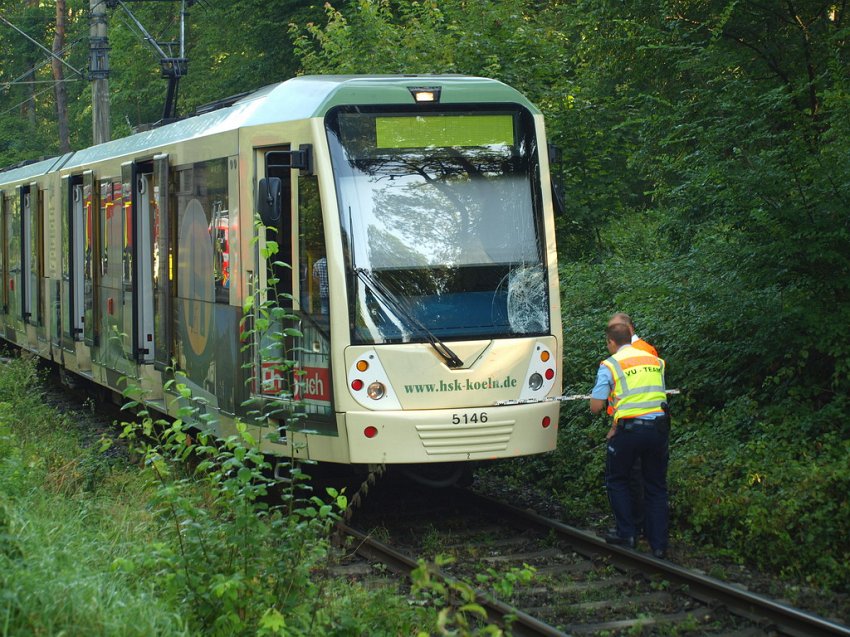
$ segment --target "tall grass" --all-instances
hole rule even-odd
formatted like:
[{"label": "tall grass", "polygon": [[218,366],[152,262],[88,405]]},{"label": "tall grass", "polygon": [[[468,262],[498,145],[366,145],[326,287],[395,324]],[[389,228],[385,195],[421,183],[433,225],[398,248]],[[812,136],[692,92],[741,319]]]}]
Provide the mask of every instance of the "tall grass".
[{"label": "tall grass", "polygon": [[172,601],[159,597],[156,582],[118,572],[113,565],[136,552],[138,544],[144,544],[151,515],[137,504],[145,498],[144,487],[130,470],[119,466],[109,467],[105,459],[97,459],[95,451],[83,450],[68,428],[67,418],[42,403],[38,373],[34,363],[14,359],[0,370],[0,636],[36,635],[188,635],[188,629]]}]

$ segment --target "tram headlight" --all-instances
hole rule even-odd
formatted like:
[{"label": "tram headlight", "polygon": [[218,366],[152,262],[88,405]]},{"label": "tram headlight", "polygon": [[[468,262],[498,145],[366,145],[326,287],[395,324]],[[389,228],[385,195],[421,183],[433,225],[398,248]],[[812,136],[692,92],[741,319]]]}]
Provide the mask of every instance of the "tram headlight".
[{"label": "tram headlight", "polygon": [[535,372],[530,376],[528,381],[530,389],[534,391],[538,390],[542,387],[543,383],[543,378],[540,373]]},{"label": "tram headlight", "polygon": [[378,382],[373,382],[368,386],[367,390],[367,394],[371,399],[375,400],[379,400],[385,396],[386,392],[386,387],[382,383]]}]

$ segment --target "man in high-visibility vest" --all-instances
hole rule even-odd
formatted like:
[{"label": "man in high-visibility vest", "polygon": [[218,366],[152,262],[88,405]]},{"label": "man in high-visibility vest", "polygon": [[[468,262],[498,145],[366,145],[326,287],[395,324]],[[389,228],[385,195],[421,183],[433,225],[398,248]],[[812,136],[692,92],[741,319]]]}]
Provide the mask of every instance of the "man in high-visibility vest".
[{"label": "man in high-visibility vest", "polygon": [[613,424],[607,435],[606,488],[617,526],[615,534],[605,536],[607,542],[634,548],[638,532],[634,518],[632,496],[629,489],[629,477],[636,460],[640,458],[644,485],[645,515],[645,531],[654,556],[661,558],[666,556],[668,540],[668,499],[666,478],[668,459],[669,416],[666,411],[666,399],[663,360],[631,345],[631,334],[628,325],[617,323],[606,327],[606,345],[611,356],[601,363],[590,399],[590,410],[595,415],[605,410],[610,395],[614,404]]},{"label": "man in high-visibility vest", "polygon": [[[643,485],[641,463],[637,458],[632,470],[629,483],[633,506],[633,514],[638,536],[644,535],[644,518],[645,520],[643,493],[644,489]],[[608,321],[608,326],[619,323],[626,325],[630,330],[632,346],[650,353],[655,356],[659,356],[656,348],[636,334],[634,323],[630,315],[624,312],[615,312]],[[613,417],[614,411],[611,398],[609,395],[607,414]]]}]

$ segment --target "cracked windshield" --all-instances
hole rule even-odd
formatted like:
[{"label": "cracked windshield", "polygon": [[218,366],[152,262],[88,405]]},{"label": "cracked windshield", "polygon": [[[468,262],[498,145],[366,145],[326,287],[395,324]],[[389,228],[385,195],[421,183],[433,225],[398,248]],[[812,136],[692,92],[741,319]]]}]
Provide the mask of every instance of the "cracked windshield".
[{"label": "cracked windshield", "polygon": [[536,175],[536,156],[531,115],[519,110],[488,112],[369,113],[359,109],[356,113],[339,110],[328,115],[328,129],[347,258],[352,335],[353,343],[412,342],[439,339],[452,340],[540,334],[548,331],[546,275]]}]

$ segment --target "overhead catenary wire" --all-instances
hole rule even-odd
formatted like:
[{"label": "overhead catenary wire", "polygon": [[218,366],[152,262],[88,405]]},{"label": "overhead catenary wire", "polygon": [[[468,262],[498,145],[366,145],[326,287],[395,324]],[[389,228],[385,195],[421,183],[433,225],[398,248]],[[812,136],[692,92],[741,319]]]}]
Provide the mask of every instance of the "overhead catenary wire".
[{"label": "overhead catenary wire", "polygon": [[83,73],[67,62],[58,55],[46,47],[30,36],[3,16],[0,14],[0,22],[2,22],[20,34],[43,51],[51,58],[57,59],[60,62],[69,68],[78,75],[85,77]]},{"label": "overhead catenary wire", "polygon": [[18,85],[26,85],[49,84],[53,84],[59,82],[64,83],[81,81],[77,78],[66,78],[62,80],[24,80],[12,82],[7,82],[3,84],[4,88],[8,88],[11,84]]},{"label": "overhead catenary wire", "polygon": [[[7,90],[14,85],[24,85],[32,83],[32,82],[23,79],[27,77],[39,70],[52,61],[49,59],[44,59],[41,62],[30,68],[13,80],[3,82],[3,89]],[[64,47],[58,54],[62,55],[82,41],[82,38],[78,38]],[[78,81],[76,78],[72,79],[65,78],[62,82]],[[56,82],[55,78],[52,80],[44,80],[44,82]]]},{"label": "overhead catenary wire", "polygon": [[53,86],[51,86],[46,88],[23,100],[17,104],[10,108],[0,113],[0,115],[4,115],[9,113],[19,108],[26,103],[35,98],[43,94],[53,90]]}]

